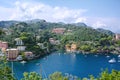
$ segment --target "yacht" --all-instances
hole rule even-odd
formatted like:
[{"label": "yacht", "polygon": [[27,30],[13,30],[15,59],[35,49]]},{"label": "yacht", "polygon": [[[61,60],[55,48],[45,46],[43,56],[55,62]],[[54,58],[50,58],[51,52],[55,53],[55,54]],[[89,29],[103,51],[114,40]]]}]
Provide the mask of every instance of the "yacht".
[{"label": "yacht", "polygon": [[96,57],[98,57],[98,55],[93,55]]},{"label": "yacht", "polygon": [[120,55],[117,56],[120,58]]},{"label": "yacht", "polygon": [[109,58],[111,56],[108,55],[105,57]]},{"label": "yacht", "polygon": [[22,64],[25,64],[27,62],[25,61],[21,61]]},{"label": "yacht", "polygon": [[111,63],[115,63],[116,62],[115,58],[110,59],[108,62]]}]

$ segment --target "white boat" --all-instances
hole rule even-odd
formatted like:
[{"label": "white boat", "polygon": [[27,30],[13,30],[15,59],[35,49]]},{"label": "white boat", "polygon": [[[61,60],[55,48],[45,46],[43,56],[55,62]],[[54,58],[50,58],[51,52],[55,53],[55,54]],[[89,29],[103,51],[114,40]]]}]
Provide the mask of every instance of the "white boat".
[{"label": "white boat", "polygon": [[27,62],[25,61],[21,61],[22,64],[25,64]]},{"label": "white boat", "polygon": [[93,55],[96,57],[98,57],[98,55]]},{"label": "white boat", "polygon": [[120,58],[120,55],[117,56]]},{"label": "white boat", "polygon": [[111,63],[115,63],[116,62],[115,58],[110,59],[108,62]]},{"label": "white boat", "polygon": [[108,58],[111,57],[107,55],[106,57]]}]

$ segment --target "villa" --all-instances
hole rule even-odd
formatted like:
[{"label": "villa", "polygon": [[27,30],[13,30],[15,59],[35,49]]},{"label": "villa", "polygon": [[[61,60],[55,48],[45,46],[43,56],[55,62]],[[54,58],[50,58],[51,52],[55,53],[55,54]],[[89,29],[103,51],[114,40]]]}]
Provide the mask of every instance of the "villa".
[{"label": "villa", "polygon": [[71,44],[67,44],[65,47],[67,52],[75,52],[77,49],[77,45],[73,43],[74,44],[69,45]]},{"label": "villa", "polygon": [[60,41],[58,40],[52,39],[54,38],[49,38],[49,42],[54,45],[56,45],[60,44]]},{"label": "villa", "polygon": [[54,28],[52,31],[52,33],[61,34],[63,34],[64,33],[66,29],[64,28]]},{"label": "villa", "polygon": [[18,55],[18,49],[14,48],[12,49],[7,49],[6,51],[6,55],[8,60],[12,61],[16,60],[16,59]]},{"label": "villa", "polygon": [[71,44],[71,50],[72,52],[76,51],[77,47],[77,45],[75,44]]},{"label": "villa", "polygon": [[0,41],[0,48],[2,49],[3,48],[7,49],[8,48],[8,44],[9,43],[5,42]]},{"label": "villa", "polygon": [[30,52],[24,52],[25,57],[28,59],[32,59],[34,55],[33,54],[33,53],[29,51]]},{"label": "villa", "polygon": [[0,41],[0,48],[2,52],[2,53],[6,53],[5,52],[8,47],[8,43],[6,42],[4,42]]},{"label": "villa", "polygon": [[26,45],[25,47],[23,42],[20,38],[16,38],[15,41],[16,41],[17,49],[20,51],[25,51]]},{"label": "villa", "polygon": [[115,34],[115,40],[120,40],[120,34]]}]

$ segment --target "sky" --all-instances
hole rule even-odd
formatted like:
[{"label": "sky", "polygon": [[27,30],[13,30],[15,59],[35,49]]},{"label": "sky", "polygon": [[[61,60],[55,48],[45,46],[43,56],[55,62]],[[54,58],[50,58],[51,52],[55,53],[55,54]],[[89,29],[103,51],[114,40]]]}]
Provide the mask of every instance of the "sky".
[{"label": "sky", "polygon": [[72,23],[83,22],[87,24],[88,26],[92,26],[94,28],[102,28],[110,30],[116,33],[120,33],[120,0],[0,0],[0,21],[13,20],[19,20],[21,21],[35,19],[44,19],[49,22],[57,22]]}]

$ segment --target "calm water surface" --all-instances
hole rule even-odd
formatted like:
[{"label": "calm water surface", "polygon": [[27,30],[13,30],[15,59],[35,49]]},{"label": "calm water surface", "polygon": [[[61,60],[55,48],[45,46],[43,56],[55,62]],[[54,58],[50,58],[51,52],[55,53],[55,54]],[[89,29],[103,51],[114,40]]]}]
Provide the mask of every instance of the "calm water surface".
[{"label": "calm water surface", "polygon": [[[14,62],[13,69],[14,67],[14,72],[17,79],[21,79],[23,77],[23,73],[25,72],[29,72],[34,71],[40,73],[42,73],[42,76],[45,77],[52,73],[56,71],[59,71],[63,73],[67,73],[78,76],[79,77],[88,77],[88,75],[93,74],[95,76],[97,76],[102,70],[107,68],[110,72],[113,69],[120,70],[120,62],[117,61],[120,60],[117,55],[110,55],[110,57],[109,58],[104,55],[99,55],[89,54],[85,55],[81,54],[72,54],[54,53],[50,55],[43,58],[27,62],[28,63],[23,64],[19,62]],[[108,61],[113,58],[115,58],[117,62],[116,63],[112,63],[112,64],[108,62]]]}]

